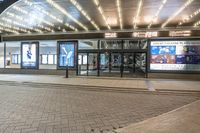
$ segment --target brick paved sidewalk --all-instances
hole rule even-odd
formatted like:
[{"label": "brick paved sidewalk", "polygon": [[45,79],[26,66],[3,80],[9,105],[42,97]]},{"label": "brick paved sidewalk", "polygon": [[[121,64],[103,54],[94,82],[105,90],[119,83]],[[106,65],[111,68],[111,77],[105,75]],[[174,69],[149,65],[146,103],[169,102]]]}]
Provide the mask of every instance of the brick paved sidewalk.
[{"label": "brick paved sidewalk", "polygon": [[72,77],[67,79],[62,76],[42,75],[22,75],[4,74],[0,74],[0,81],[8,81],[25,82],[42,83],[61,84],[75,85],[90,86],[110,87],[125,88],[129,88],[153,91],[177,90],[184,91],[199,91],[200,93],[200,81],[193,81],[179,80],[159,79],[146,79],[122,78],[111,78],[91,77]]}]

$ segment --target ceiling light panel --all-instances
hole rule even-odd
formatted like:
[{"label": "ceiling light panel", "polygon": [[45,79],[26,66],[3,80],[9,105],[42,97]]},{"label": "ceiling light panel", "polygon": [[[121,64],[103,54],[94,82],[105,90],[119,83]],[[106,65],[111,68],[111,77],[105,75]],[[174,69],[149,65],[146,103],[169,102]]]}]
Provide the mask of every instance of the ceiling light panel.
[{"label": "ceiling light panel", "polygon": [[6,15],[9,16],[14,20],[16,20],[12,23],[15,24],[17,19],[18,23],[19,23],[22,25],[20,26],[28,29],[31,30],[41,33],[42,33],[42,30],[39,29],[29,25],[30,21],[27,19],[25,19],[20,16],[10,12],[6,12]]},{"label": "ceiling light panel", "polygon": [[116,3],[118,14],[119,19],[120,29],[123,29],[123,24],[122,17],[122,13],[121,0],[116,0]]},{"label": "ceiling light panel", "polygon": [[7,32],[16,33],[14,34],[19,34],[19,29],[18,31],[19,28],[11,26],[11,25],[1,22],[0,21],[0,25],[1,29]]},{"label": "ceiling light panel", "polygon": [[[11,25],[16,25],[20,27],[24,27],[24,25],[20,23],[19,23],[16,21],[14,21],[8,18],[4,17],[2,17],[2,20],[5,21],[5,22],[10,24]],[[19,28],[21,31],[27,33],[31,31],[26,29],[20,28]]]},{"label": "ceiling light panel", "polygon": [[9,32],[12,33],[19,34],[19,32],[15,30],[10,29],[3,27],[0,25],[0,30],[3,31]]},{"label": "ceiling light panel", "polygon": [[70,1],[82,14],[96,29],[96,30],[100,30],[99,26],[93,21],[95,20],[92,20],[90,16],[88,14],[79,3],[75,0],[70,0]]},{"label": "ceiling light panel", "polygon": [[[24,0],[24,3],[37,10],[41,13],[42,13],[55,21],[60,23],[63,24],[63,20],[57,17],[49,12],[38,6],[34,4],[34,3],[27,0]],[[75,31],[79,30],[77,29],[73,26],[67,23],[68,24],[64,24],[65,26]]]},{"label": "ceiling light panel", "polygon": [[[54,26],[55,25],[51,23],[43,19],[42,19],[35,15],[30,14],[25,10],[19,7],[15,6],[12,8],[15,9],[15,10],[20,12],[24,14],[29,16],[30,18],[34,19],[36,19],[32,22],[36,22],[35,20],[38,20],[36,21],[40,23],[41,22],[42,24],[42,22],[47,24],[48,22],[50,26]],[[37,23],[34,23],[34,25],[38,26],[40,28],[47,30],[49,32],[53,31],[51,30],[53,29],[49,30],[50,28],[47,27]],[[28,22],[29,25],[31,21],[20,16],[13,13],[12,12],[13,16],[15,16],[17,18]]]},{"label": "ceiling light panel", "polygon": [[47,2],[62,13],[73,21],[85,30],[88,31],[88,28],[84,25],[78,20],[72,16],[72,15],[59,5],[55,2],[52,0],[46,0]]},{"label": "ceiling light panel", "polygon": [[179,22],[178,26],[180,26],[187,22],[188,22],[193,18],[197,16],[199,13],[200,15],[200,8],[196,10],[191,14],[187,17],[181,21]]},{"label": "ceiling light panel", "polygon": [[107,20],[103,10],[100,4],[99,0],[93,0],[93,1],[97,8],[103,19],[106,24],[108,29],[111,30],[111,28]]},{"label": "ceiling light panel", "polygon": [[139,21],[139,16],[141,12],[143,3],[143,0],[139,0],[138,6],[137,9],[136,15],[133,19],[133,28],[136,29],[137,28],[137,24]]},{"label": "ceiling light panel", "polygon": [[199,27],[200,23],[200,20],[197,21],[197,22],[193,24],[193,27]]},{"label": "ceiling light panel", "polygon": [[173,14],[172,15],[172,16],[167,19],[162,25],[161,28],[167,27],[165,26],[172,20],[186,8],[195,0],[188,0],[184,3],[185,4],[180,7],[182,8],[180,8]]},{"label": "ceiling light panel", "polygon": [[156,13],[151,20],[149,26],[148,24],[148,28],[152,28],[151,27],[153,24],[155,20],[157,20],[160,13],[163,8],[167,2],[169,0],[162,0],[162,2]]}]

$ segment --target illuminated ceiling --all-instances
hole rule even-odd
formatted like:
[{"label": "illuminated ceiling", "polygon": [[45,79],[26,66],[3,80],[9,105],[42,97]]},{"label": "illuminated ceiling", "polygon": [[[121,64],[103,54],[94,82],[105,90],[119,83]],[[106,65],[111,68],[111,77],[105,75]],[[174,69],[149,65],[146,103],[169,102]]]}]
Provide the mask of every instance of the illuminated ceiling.
[{"label": "illuminated ceiling", "polygon": [[11,34],[52,33],[68,33],[91,32],[125,31],[131,31],[143,29],[144,30],[164,30],[170,28],[184,29],[189,28],[198,29],[200,25],[200,0],[20,0],[13,4],[3,12],[0,16],[0,34]]}]

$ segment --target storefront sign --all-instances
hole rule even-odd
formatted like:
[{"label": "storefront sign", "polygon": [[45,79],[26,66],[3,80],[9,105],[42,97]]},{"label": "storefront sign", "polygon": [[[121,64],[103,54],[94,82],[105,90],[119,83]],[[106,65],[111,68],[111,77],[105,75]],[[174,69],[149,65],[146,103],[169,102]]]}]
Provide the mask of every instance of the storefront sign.
[{"label": "storefront sign", "polygon": [[105,33],[105,38],[117,38],[117,33],[113,32],[114,33]]}]

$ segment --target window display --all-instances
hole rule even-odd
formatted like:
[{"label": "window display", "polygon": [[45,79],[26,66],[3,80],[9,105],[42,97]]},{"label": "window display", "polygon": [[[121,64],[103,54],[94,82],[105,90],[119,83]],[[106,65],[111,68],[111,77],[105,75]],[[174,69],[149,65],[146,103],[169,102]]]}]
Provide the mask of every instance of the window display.
[{"label": "window display", "polygon": [[151,53],[150,70],[172,70],[191,71],[200,71],[200,41],[152,41],[151,43],[151,47],[150,51]]}]

